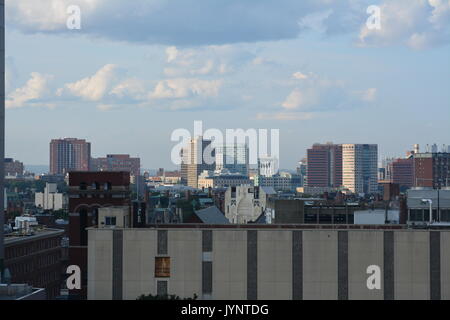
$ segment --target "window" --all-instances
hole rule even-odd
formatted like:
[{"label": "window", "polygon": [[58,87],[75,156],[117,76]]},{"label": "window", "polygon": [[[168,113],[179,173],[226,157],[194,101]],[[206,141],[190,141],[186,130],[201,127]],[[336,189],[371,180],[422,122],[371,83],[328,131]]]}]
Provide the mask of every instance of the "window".
[{"label": "window", "polygon": [[105,217],[105,225],[110,226],[115,226],[116,224],[116,217]]},{"label": "window", "polygon": [[155,257],[155,277],[160,278],[170,277],[170,257]]}]

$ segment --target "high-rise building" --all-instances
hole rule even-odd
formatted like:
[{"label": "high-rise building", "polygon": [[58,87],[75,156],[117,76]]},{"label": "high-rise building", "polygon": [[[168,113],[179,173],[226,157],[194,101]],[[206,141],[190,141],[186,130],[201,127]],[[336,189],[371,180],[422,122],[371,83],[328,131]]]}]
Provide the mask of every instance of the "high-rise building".
[{"label": "high-rise building", "polygon": [[397,184],[402,187],[410,188],[414,186],[414,160],[411,156],[410,158],[401,159],[397,159],[393,161],[389,164],[390,179],[389,179],[391,183]]},{"label": "high-rise building", "polygon": [[378,167],[378,146],[375,144],[342,144],[343,160],[343,186],[351,191],[351,192],[356,193],[372,194],[377,192],[378,188],[378,181],[377,177]]},{"label": "high-rise building", "polygon": [[312,148],[307,150],[307,185],[310,187],[330,187],[334,188],[342,186],[342,146],[329,143],[327,144],[315,144]]},{"label": "high-rise building", "polygon": [[182,154],[182,158],[181,171],[182,179],[186,182],[189,187],[198,188],[198,176],[204,171],[211,171],[215,169],[215,151],[211,145],[211,140],[203,140],[203,137],[197,137],[192,139],[187,146],[183,149]]},{"label": "high-rise building", "polygon": [[419,153],[414,155],[414,180],[415,186],[420,187],[428,187],[439,188],[443,187],[450,186],[450,153]]},{"label": "high-rise building", "polygon": [[[129,172],[69,172],[69,256],[70,264],[79,266],[82,274],[81,290],[71,290],[70,295],[83,299],[87,294],[86,290],[87,284],[87,252],[88,232],[86,228],[98,225],[98,209],[104,207],[131,207],[130,192],[130,176]],[[131,217],[131,209],[128,210]],[[132,221],[130,217],[127,221]]]},{"label": "high-rise building", "polygon": [[50,174],[65,174],[71,171],[89,171],[89,167],[91,156],[91,144],[85,140],[81,140],[73,138],[65,138],[63,139],[55,139],[50,142]]},{"label": "high-rise building", "polygon": [[91,158],[90,171],[110,171],[114,172],[123,171],[130,172],[130,174],[136,177],[140,175],[140,158],[133,158],[126,154],[112,154],[105,157],[97,158]]},{"label": "high-rise building", "polygon": [[232,173],[239,173],[248,176],[249,166],[249,147],[245,144],[234,144],[232,145],[223,145],[215,147],[216,165],[216,170],[221,170],[226,169]]}]

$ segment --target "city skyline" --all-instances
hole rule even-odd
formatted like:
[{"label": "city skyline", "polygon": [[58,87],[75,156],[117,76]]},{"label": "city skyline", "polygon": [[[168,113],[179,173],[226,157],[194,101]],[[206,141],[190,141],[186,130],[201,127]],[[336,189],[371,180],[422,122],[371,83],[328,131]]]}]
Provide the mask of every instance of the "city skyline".
[{"label": "city skyline", "polygon": [[[202,120],[207,126],[220,129],[255,128],[280,129],[280,168],[294,168],[298,160],[306,156],[305,150],[315,142],[354,143],[378,143],[380,157],[399,157],[414,144],[450,144],[450,134],[446,128],[446,119],[450,118],[449,42],[448,38],[450,8],[440,2],[408,1],[386,1],[298,2],[247,4],[240,15],[234,15],[234,0],[225,4],[202,3],[202,14],[188,8],[184,1],[155,7],[144,1],[129,3],[115,1],[108,6],[102,1],[70,1],[82,9],[82,30],[67,30],[65,1],[55,8],[25,0],[6,3],[6,155],[30,165],[47,164],[47,144],[52,138],[72,136],[89,141],[96,146],[92,156],[125,153],[142,158],[142,168],[176,168],[170,161],[170,133],[179,128],[192,129],[194,120]],[[383,5],[385,17],[379,35],[365,28],[368,4]],[[145,22],[133,15],[137,7],[145,13]],[[110,13],[117,10],[124,14],[115,20]],[[120,25],[120,33],[111,33],[114,23]],[[248,14],[253,10],[260,12],[256,17]],[[192,26],[180,21],[193,21]],[[29,16],[30,12],[38,14],[35,18]]]}]

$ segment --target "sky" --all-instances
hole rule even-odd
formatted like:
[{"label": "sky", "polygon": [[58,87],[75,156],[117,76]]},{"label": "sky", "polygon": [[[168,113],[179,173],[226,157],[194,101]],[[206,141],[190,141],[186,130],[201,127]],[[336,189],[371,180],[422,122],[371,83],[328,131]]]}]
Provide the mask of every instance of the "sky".
[{"label": "sky", "polygon": [[[294,168],[313,143],[379,143],[379,157],[400,157],[415,144],[450,144],[450,0],[261,0],[257,1],[225,0],[6,0],[6,155],[30,165],[46,165],[49,161],[49,143],[52,138],[73,137],[85,139],[92,143],[92,157],[118,153],[140,156],[143,168],[177,168],[171,161],[171,150],[177,144],[170,139],[173,131],[182,127],[193,133],[194,121],[203,121],[203,129],[280,129],[280,168]],[[366,23],[371,14],[366,11],[371,4],[380,7],[380,29],[369,29]],[[72,5],[80,7],[80,29],[68,29],[67,21],[71,22],[74,12],[67,9]]]}]

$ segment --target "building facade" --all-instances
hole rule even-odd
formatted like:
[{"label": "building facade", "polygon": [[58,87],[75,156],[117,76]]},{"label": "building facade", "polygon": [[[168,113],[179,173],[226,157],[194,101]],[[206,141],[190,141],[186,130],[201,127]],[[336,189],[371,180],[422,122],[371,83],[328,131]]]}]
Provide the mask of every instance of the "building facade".
[{"label": "building facade", "polygon": [[225,193],[225,201],[224,205],[225,209],[225,216],[231,223],[238,224],[245,224],[249,222],[253,222],[257,220],[259,216],[263,213],[266,207],[266,204],[270,196],[276,195],[274,188],[257,187],[246,185],[241,185],[234,187],[229,187]]},{"label": "building facade", "polygon": [[36,207],[39,207],[45,210],[60,210],[64,208],[66,203],[65,204],[65,199],[63,194],[58,192],[57,188],[57,184],[50,183],[46,183],[46,186],[43,193],[37,192],[35,194],[35,203]]},{"label": "building facade", "polygon": [[67,174],[70,171],[89,171],[91,155],[91,144],[85,140],[70,138],[66,138],[64,139],[55,139],[50,142],[50,174],[55,175]]},{"label": "building facade", "polygon": [[[196,137],[189,142],[188,146],[184,147],[182,152],[181,175],[182,181],[186,180],[187,186],[194,188],[198,188],[198,176],[204,171],[211,171],[215,170],[216,165],[215,160],[215,151],[212,147],[211,140],[204,140],[203,137]],[[206,160],[205,156],[206,154],[208,158]]]},{"label": "building facade", "polygon": [[8,268],[12,277],[12,283],[27,284],[34,287],[41,288],[45,288],[47,299],[52,299],[60,295],[62,267],[61,262],[62,249],[61,244],[61,238],[64,231],[53,229],[43,229],[29,234],[17,235],[7,235],[5,243],[5,267]]},{"label": "building facade", "polygon": [[91,159],[91,166],[90,171],[109,171],[116,172],[121,171],[128,172],[135,177],[140,175],[140,158],[133,158],[128,155],[116,154],[111,155],[107,155],[106,157],[94,158]]},{"label": "building facade", "polygon": [[342,159],[342,146],[330,143],[326,144],[316,144],[311,148],[307,150],[307,187],[329,187],[336,188],[342,186],[342,170],[343,166]]},{"label": "building facade", "polygon": [[375,144],[342,144],[343,156],[343,186],[356,194],[373,194],[378,192],[378,146]]},{"label": "building facade", "polygon": [[130,176],[129,172],[69,172],[69,256],[70,264],[80,266],[82,274],[82,286],[81,290],[71,290],[71,295],[82,299],[86,297],[87,275],[87,250],[88,240],[86,228],[92,226],[98,225],[98,208],[107,207],[123,206],[131,208],[130,191]]},{"label": "building facade", "polygon": [[[403,229],[399,226],[353,226],[349,228],[342,226],[338,230],[331,227],[306,227],[292,225],[268,226],[247,225],[238,227],[231,225],[210,226],[198,225],[158,226],[147,229],[89,229],[89,268],[88,299],[113,300],[134,300],[143,294],[157,295],[174,294],[184,298],[192,297],[196,294],[201,299],[232,300],[427,300],[450,300],[450,230],[419,230]],[[380,287],[368,286],[369,277],[374,274],[374,269],[380,282]]]},{"label": "building facade", "polygon": [[414,155],[414,178],[416,187],[430,187],[437,188],[446,187],[450,186],[450,153],[419,153]]},{"label": "building facade", "polygon": [[243,175],[248,177],[249,171],[249,147],[245,144],[234,144],[232,145],[226,145],[216,146],[215,150],[216,162],[216,170],[222,170],[226,169],[231,173],[235,173]]}]

